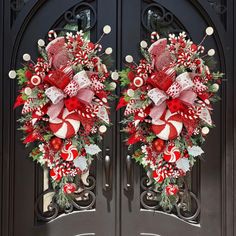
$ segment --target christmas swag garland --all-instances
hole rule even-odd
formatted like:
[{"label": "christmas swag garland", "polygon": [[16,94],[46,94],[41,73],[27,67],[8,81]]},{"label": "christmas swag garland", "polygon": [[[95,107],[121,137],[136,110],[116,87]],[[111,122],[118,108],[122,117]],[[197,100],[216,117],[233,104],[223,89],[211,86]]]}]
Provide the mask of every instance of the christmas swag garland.
[{"label": "christmas swag garland", "polygon": [[134,63],[131,55],[126,56],[127,68],[120,72],[120,76],[121,86],[125,87],[117,107],[117,110],[125,106],[124,115],[122,122],[124,126],[123,131],[128,134],[127,143],[130,146],[135,144],[138,146],[132,156],[137,163],[144,167],[149,178],[149,184],[154,183],[155,189],[160,195],[160,205],[165,209],[172,209],[174,205],[178,204],[181,192],[187,188],[185,178],[184,178],[191,169],[197,159],[204,152],[200,147],[213,124],[211,119],[212,107],[211,103],[216,101],[220,98],[216,95],[221,81],[222,73],[211,73],[207,64],[207,58],[209,60],[215,53],[214,49],[210,49],[207,54],[204,54],[204,48],[202,44],[207,35],[213,35],[213,27],[208,27],[203,41],[198,45],[188,39],[184,31],[178,35],[170,34],[169,39],[165,38],[160,38],[156,31],[151,34],[152,43],[149,48],[145,41],[140,42],[141,52],[144,58],[140,60],[139,64]]},{"label": "christmas swag garland", "polygon": [[[20,128],[24,133],[23,143],[27,145],[34,142],[35,146],[30,153],[31,158],[45,168],[49,168],[50,179],[55,192],[55,197],[56,201],[60,207],[65,209],[71,206],[70,199],[76,198],[76,194],[84,185],[88,185],[87,179],[90,165],[92,160],[101,150],[97,144],[102,138],[102,134],[106,132],[107,128],[110,124],[109,117],[109,108],[108,100],[111,100],[113,96],[111,92],[116,86],[115,82],[109,82],[110,72],[108,71],[104,61],[113,50],[110,48],[106,48],[105,53],[98,53],[102,50],[102,46],[98,43],[101,39],[95,44],[91,42],[82,31],[75,33],[68,33],[64,36],[57,36],[56,32],[50,31],[48,35],[50,43],[47,46],[42,38],[38,41],[39,51],[41,55],[34,64],[29,54],[24,54],[23,58],[26,62],[23,68],[16,71],[9,71],[9,78],[17,77],[20,90],[14,106],[17,107],[23,105],[22,116],[19,121],[22,125]],[[108,25],[103,28],[103,35],[110,33],[111,29]]]}]

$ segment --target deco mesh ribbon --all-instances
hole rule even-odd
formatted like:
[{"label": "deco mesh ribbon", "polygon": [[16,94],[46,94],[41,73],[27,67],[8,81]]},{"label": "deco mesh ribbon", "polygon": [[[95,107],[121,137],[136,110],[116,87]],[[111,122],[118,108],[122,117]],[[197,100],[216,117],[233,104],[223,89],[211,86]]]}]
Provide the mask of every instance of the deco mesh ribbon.
[{"label": "deco mesh ribbon", "polygon": [[[204,152],[200,147],[213,124],[211,117],[212,110],[212,103],[219,99],[216,93],[219,88],[223,74],[218,72],[211,73],[207,62],[210,57],[214,55],[214,49],[210,49],[207,54],[204,54],[204,48],[201,44],[197,45],[187,38],[185,31],[178,35],[170,34],[168,38],[159,38],[158,34],[152,34],[152,45],[148,48],[147,42],[143,41],[140,44],[143,57],[138,64],[134,62],[132,56],[126,56],[127,68],[120,72],[120,77],[121,86],[125,87],[117,107],[117,109],[124,107],[124,117],[122,122],[124,125],[123,131],[127,133],[128,137],[126,141],[127,145],[136,145],[133,155],[133,159],[145,169],[150,182],[154,183],[161,197],[160,205],[165,209],[172,209],[179,199],[180,190],[185,188],[185,177],[191,170],[196,160]],[[206,35],[210,35],[214,32],[212,28],[208,27],[206,31]]]},{"label": "deco mesh ribbon", "polygon": [[[23,58],[26,62],[24,67],[16,71],[9,71],[10,78],[17,77],[20,90],[14,108],[23,105],[22,116],[19,121],[22,124],[21,129],[24,133],[23,143],[28,145],[34,142],[34,147],[30,154],[31,158],[45,168],[49,168],[50,179],[56,194],[61,195],[56,197],[58,205],[62,208],[70,207],[69,200],[77,190],[88,184],[86,180],[91,162],[91,161],[101,150],[97,144],[102,138],[102,134],[106,132],[107,128],[110,124],[109,115],[109,108],[108,100],[113,96],[111,92],[115,87],[113,82],[109,82],[110,73],[106,67],[105,57],[97,55],[101,49],[101,45],[97,43],[91,43],[82,31],[73,34],[68,32],[65,36],[58,37],[54,31],[49,31],[49,38],[50,42],[45,46],[43,39],[38,41],[40,56],[35,64],[31,59],[30,54],[24,54]],[[111,27],[107,25],[105,29]]]}]

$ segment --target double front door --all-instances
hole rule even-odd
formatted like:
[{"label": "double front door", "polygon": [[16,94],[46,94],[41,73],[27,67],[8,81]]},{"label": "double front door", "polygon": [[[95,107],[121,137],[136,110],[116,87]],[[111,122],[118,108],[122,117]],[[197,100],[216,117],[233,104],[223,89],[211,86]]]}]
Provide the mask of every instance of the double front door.
[{"label": "double front door", "polygon": [[[3,132],[1,149],[3,154],[3,158],[1,163],[3,172],[2,190],[2,236],[94,236],[169,236],[174,235],[191,236],[216,236],[225,235],[227,225],[231,226],[230,211],[233,199],[230,193],[233,175],[231,149],[233,121],[229,111],[232,106],[232,100],[224,101],[232,95],[233,73],[231,63],[233,59],[233,43],[231,35],[232,11],[232,1],[158,0],[90,0],[86,1],[72,0],[6,0],[1,3],[2,16],[1,39],[3,47],[1,62],[3,69],[1,73],[1,101],[4,109],[1,113],[1,123]],[[151,31],[175,31],[185,30],[194,41],[200,42],[206,27],[212,25],[216,32],[214,37],[206,41],[206,48],[216,48],[219,66],[227,75],[227,82],[223,86],[221,103],[215,108],[214,119],[217,127],[212,131],[205,145],[205,153],[204,160],[196,165],[191,178],[192,201],[201,203],[198,208],[194,207],[187,211],[183,209],[179,212],[167,212],[159,207],[157,198],[153,197],[151,186],[146,186],[146,176],[142,169],[130,161],[128,152],[120,132],[120,121],[123,114],[115,111],[116,101],[112,105],[112,128],[106,133],[101,147],[103,151],[101,156],[92,164],[89,192],[70,213],[57,213],[52,205],[49,213],[47,207],[50,202],[46,198],[47,180],[47,173],[43,171],[27,157],[29,152],[20,142],[21,134],[17,130],[16,120],[20,117],[19,111],[13,112],[12,107],[16,94],[17,89],[15,83],[7,78],[7,74],[10,69],[20,66],[21,58],[24,53],[30,53],[33,59],[37,56],[37,42],[39,38],[45,38],[47,33],[51,29],[61,29],[66,28],[75,29],[82,28],[89,33],[91,40],[96,41],[102,33],[103,26],[109,24],[113,30],[102,42],[104,48],[113,47],[113,70],[122,68],[124,59],[127,54],[132,55],[137,62],[140,58],[139,49],[139,43],[143,40],[149,41]],[[233,235],[230,226],[226,235]],[[118,87],[117,92],[118,97],[120,92]],[[200,209],[200,215],[195,214]]]}]

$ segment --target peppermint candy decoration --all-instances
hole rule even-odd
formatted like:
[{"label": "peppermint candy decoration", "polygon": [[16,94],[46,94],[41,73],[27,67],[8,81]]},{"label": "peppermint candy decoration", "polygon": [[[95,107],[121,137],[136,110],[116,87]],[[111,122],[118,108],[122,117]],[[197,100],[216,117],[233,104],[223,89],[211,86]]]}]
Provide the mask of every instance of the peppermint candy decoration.
[{"label": "peppermint candy decoration", "polygon": [[77,133],[80,127],[80,119],[78,113],[74,112],[69,112],[65,107],[64,109],[58,117],[54,119],[49,119],[49,126],[54,135],[60,138],[64,139],[72,137]]},{"label": "peppermint candy decoration", "polygon": [[61,170],[57,168],[54,168],[50,170],[50,174],[49,172],[51,178],[55,181],[60,181],[62,177],[62,171]]},{"label": "peppermint candy decoration", "polygon": [[156,136],[164,140],[170,140],[175,138],[179,136],[180,132],[182,131],[183,125],[182,120],[179,114],[175,113],[171,113],[168,109],[164,115],[158,120],[155,120],[152,125],[152,129]]},{"label": "peppermint candy decoration", "polygon": [[77,149],[72,143],[73,142],[67,142],[63,147],[60,154],[61,158],[66,161],[73,161],[79,154],[78,150]]},{"label": "peppermint candy decoration", "polygon": [[72,183],[66,183],[63,187],[63,189],[66,194],[70,194],[75,192],[77,187],[76,184]]},{"label": "peppermint candy decoration", "polygon": [[173,184],[169,184],[165,189],[166,195],[169,196],[177,195],[179,191],[179,187],[178,186]]},{"label": "peppermint candy decoration", "polygon": [[171,145],[168,145],[163,154],[163,159],[168,162],[173,163],[174,163],[181,157],[181,153],[179,149],[174,145],[170,144]]}]

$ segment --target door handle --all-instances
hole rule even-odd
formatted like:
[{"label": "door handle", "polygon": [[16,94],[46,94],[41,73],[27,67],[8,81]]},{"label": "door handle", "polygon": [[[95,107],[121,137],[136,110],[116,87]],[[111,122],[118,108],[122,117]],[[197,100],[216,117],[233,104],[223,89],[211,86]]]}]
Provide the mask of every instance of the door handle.
[{"label": "door handle", "polygon": [[127,182],[126,184],[127,190],[130,190],[132,186],[132,160],[130,155],[127,155],[126,158],[126,172]]},{"label": "door handle", "polygon": [[106,155],[104,159],[104,164],[105,180],[105,190],[107,190],[111,189],[111,159],[109,153],[109,149],[106,149]]}]

